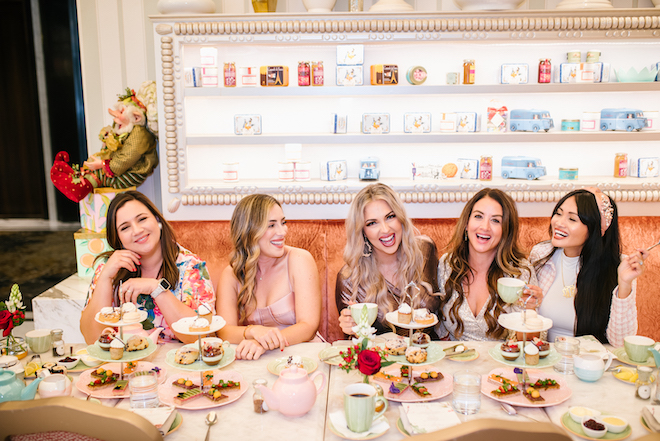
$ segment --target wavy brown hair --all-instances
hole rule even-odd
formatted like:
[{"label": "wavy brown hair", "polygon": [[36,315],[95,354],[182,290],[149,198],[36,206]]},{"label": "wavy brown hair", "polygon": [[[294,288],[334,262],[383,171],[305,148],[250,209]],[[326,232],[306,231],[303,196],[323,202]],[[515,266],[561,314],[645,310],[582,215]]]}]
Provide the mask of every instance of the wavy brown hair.
[{"label": "wavy brown hair", "polygon": [[457,324],[455,337],[459,339],[462,334],[464,325],[458,313],[459,308],[466,298],[463,286],[474,275],[469,265],[469,241],[465,240],[464,235],[475,204],[481,199],[490,198],[497,202],[502,208],[502,236],[494,259],[489,268],[487,276],[487,284],[490,297],[487,304],[487,311],[484,318],[488,326],[486,336],[493,338],[502,338],[507,331],[497,321],[499,315],[503,313],[505,304],[497,294],[497,279],[506,276],[520,276],[525,256],[518,243],[519,225],[518,215],[515,203],[507,194],[498,189],[484,188],[472,197],[464,208],[458,221],[452,238],[448,246],[449,255],[446,261],[452,270],[444,286],[445,294],[441,301],[441,310],[450,300],[454,291],[458,292],[458,298],[451,307],[448,319]]},{"label": "wavy brown hair", "polygon": [[350,283],[352,294],[351,300],[357,300],[359,286],[366,292],[363,302],[378,304],[379,317],[384,317],[385,313],[396,310],[400,300],[390,296],[385,279],[378,269],[376,259],[373,253],[369,256],[364,256],[366,238],[363,232],[365,226],[364,209],[370,203],[377,200],[383,200],[389,205],[402,226],[402,234],[401,243],[396,253],[398,265],[395,284],[402,294],[404,289],[408,282],[415,282],[421,290],[420,296],[433,294],[432,287],[423,280],[424,257],[415,237],[417,232],[408,216],[398,195],[391,188],[383,184],[379,183],[370,185],[364,188],[357,194],[352,203],[345,223],[347,240],[343,256],[348,269],[347,279]]},{"label": "wavy brown hair", "polygon": [[231,252],[229,262],[234,274],[241,286],[237,297],[239,316],[239,323],[243,322],[256,306],[255,292],[258,268],[257,264],[260,253],[258,242],[267,230],[269,221],[268,216],[272,207],[276,205],[281,207],[280,203],[271,196],[263,194],[253,194],[243,198],[237,205],[232,215],[230,223],[230,232],[233,248]]},{"label": "wavy brown hair", "polygon": [[[161,225],[161,234],[160,238],[161,250],[163,262],[158,274],[169,282],[172,290],[176,289],[179,279],[179,273],[176,263],[179,252],[179,247],[177,243],[175,234],[170,224],[165,220],[160,212],[154,204],[144,195],[137,191],[128,191],[117,194],[108,207],[107,218],[107,228],[106,233],[109,246],[116,250],[125,249],[119,238],[116,221],[117,213],[128,201],[136,201],[144,205],[158,221]],[[125,281],[130,278],[137,277],[141,277],[141,267],[137,264],[137,272],[131,272],[124,268],[120,268],[113,280],[113,288],[117,288],[120,281]],[[110,257],[114,251],[109,251],[97,256],[96,260]]]}]

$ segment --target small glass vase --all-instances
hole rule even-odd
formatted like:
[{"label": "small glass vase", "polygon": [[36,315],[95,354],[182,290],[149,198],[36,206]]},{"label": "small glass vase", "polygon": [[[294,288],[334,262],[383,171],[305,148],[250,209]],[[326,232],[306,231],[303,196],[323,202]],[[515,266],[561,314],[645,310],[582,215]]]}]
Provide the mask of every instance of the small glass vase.
[{"label": "small glass vase", "polygon": [[23,338],[19,337],[15,337],[10,333],[9,336],[0,341],[0,347],[3,354],[8,355],[12,355],[20,359],[21,359],[27,356],[27,346]]},{"label": "small glass vase", "polygon": [[253,9],[255,13],[276,12],[277,4],[277,0],[252,0]]}]

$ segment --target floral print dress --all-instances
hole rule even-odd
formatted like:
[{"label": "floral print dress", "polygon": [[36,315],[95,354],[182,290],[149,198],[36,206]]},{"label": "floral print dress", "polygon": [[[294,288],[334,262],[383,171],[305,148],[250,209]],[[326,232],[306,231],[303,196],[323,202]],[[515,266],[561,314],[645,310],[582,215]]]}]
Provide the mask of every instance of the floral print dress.
[{"label": "floral print dress", "polygon": [[[180,250],[176,263],[179,273],[179,281],[171,290],[180,301],[191,309],[196,310],[201,304],[206,303],[215,311],[215,295],[212,283],[206,266],[206,262],[201,260],[198,256],[179,245]],[[159,308],[149,295],[139,295],[137,307],[148,312],[148,317],[142,324],[145,330],[151,329],[155,327],[164,327],[161,336],[166,340],[177,340]],[[97,282],[105,264],[105,262],[98,265],[88,291],[86,306],[94,292]]]}]

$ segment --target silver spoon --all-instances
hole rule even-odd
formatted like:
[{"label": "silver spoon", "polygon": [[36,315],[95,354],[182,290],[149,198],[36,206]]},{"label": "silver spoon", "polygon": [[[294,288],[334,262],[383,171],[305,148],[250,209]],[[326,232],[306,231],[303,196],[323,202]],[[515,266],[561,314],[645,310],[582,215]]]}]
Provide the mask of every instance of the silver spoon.
[{"label": "silver spoon", "polygon": [[209,441],[210,430],[211,426],[215,424],[218,420],[216,412],[212,411],[205,417],[205,422],[208,426],[207,432],[206,434],[205,441]]},{"label": "silver spoon", "polygon": [[517,410],[512,406],[506,403],[501,403],[501,408],[508,414],[513,416],[518,415],[529,419],[536,422],[540,422],[539,421],[528,416],[523,414],[518,414]]}]

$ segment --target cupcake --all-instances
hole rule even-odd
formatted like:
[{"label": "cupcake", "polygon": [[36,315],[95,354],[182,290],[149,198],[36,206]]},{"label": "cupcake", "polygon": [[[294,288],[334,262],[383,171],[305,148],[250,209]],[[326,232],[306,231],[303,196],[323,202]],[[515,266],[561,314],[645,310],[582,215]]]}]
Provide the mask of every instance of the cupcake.
[{"label": "cupcake", "polygon": [[197,312],[200,318],[206,319],[209,323],[212,323],[213,312],[211,307],[208,304],[204,303],[199,306]]},{"label": "cupcake", "polygon": [[202,347],[202,361],[208,365],[214,366],[218,364],[221,360],[224,352],[223,347],[221,341],[204,341]]},{"label": "cupcake", "polygon": [[118,360],[122,358],[123,356],[125,344],[118,338],[114,338],[110,344],[110,354],[112,359],[114,360]]},{"label": "cupcake", "polygon": [[525,352],[525,363],[529,365],[537,365],[539,362],[539,351],[537,346],[532,343],[528,343],[525,347],[524,354]]},{"label": "cupcake", "polygon": [[548,342],[541,339],[537,337],[533,337],[532,343],[539,349],[539,357],[542,359],[548,356],[550,352],[550,346]]},{"label": "cupcake", "polygon": [[501,345],[500,352],[502,356],[505,360],[512,361],[516,360],[520,354],[520,347],[516,339],[510,339]]},{"label": "cupcake", "polygon": [[399,307],[397,311],[398,313],[398,322],[402,324],[407,324],[411,322],[412,318],[412,309],[409,304],[403,303],[399,306]]}]

